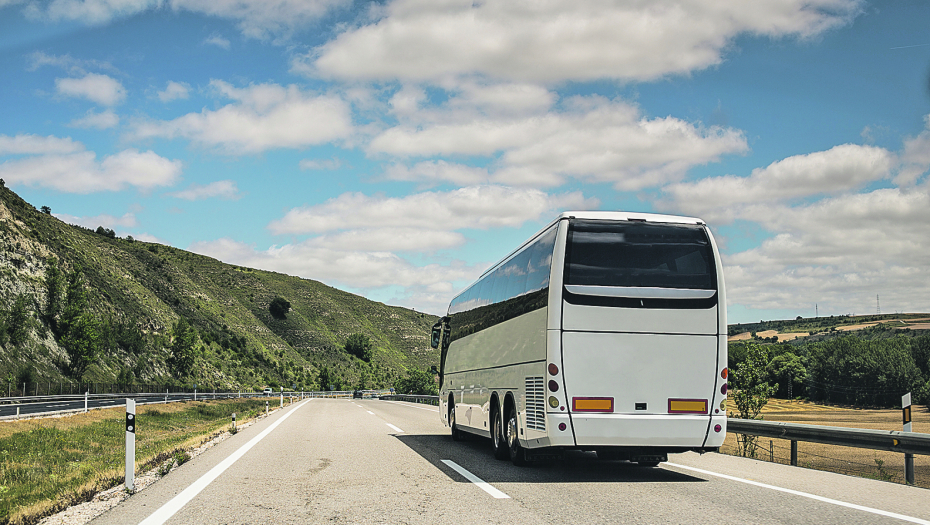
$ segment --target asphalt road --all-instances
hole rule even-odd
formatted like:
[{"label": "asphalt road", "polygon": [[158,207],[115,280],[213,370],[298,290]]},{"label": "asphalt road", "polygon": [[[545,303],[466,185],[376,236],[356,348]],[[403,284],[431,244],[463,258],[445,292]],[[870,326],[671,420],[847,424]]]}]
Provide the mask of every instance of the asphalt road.
[{"label": "asphalt road", "polygon": [[[9,416],[16,416],[18,407],[20,416],[40,414],[59,411],[84,409],[84,400],[82,396],[80,399],[68,400],[59,400],[0,405],[0,417]],[[126,396],[116,396],[105,398],[89,398],[88,403],[88,408],[107,408],[117,406],[125,406]],[[134,397],[137,404],[161,403],[165,401],[165,395],[146,396]],[[237,394],[225,394],[197,393],[197,400],[219,398],[236,397]],[[169,394],[168,398],[169,402],[193,399],[193,393],[189,394]]]},{"label": "asphalt road", "polygon": [[[201,455],[95,520],[93,524],[162,523],[178,524],[311,523],[408,523],[439,524],[482,523],[745,523],[770,524],[930,523],[930,493],[923,489],[715,454],[679,454],[655,469],[597,460],[593,453],[568,453],[566,459],[522,468],[492,458],[488,441],[453,442],[440,422],[435,407],[406,403],[369,400],[311,399],[280,410]],[[484,489],[465,476],[485,482]]]}]

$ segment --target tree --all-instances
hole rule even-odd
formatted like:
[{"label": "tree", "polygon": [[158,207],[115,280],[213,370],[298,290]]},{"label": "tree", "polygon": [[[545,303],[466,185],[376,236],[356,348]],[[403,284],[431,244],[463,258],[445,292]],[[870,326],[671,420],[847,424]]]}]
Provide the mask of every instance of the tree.
[{"label": "tree", "polygon": [[53,258],[48,261],[48,265],[45,276],[46,300],[46,306],[43,316],[45,322],[56,336],[60,336],[58,325],[58,318],[62,309],[62,293],[66,286],[66,280],[58,266],[57,260]]},{"label": "tree", "polygon": [[19,295],[16,299],[6,321],[6,329],[10,344],[16,346],[20,346],[24,344],[28,337],[28,327],[29,317],[26,308],[26,304],[27,300],[25,295]]},{"label": "tree", "polygon": [[181,317],[175,324],[172,330],[173,340],[170,353],[168,360],[168,365],[173,375],[179,379],[191,373],[196,357],[195,345],[196,341],[196,333],[193,327],[188,323],[184,317]]},{"label": "tree", "polygon": [[42,206],[41,209],[42,212],[49,215],[51,214],[51,208],[48,206]]},{"label": "tree", "polygon": [[346,352],[357,357],[366,362],[370,362],[372,355],[372,343],[368,337],[360,333],[356,333],[349,336],[347,339],[344,347]]},{"label": "tree", "polygon": [[790,399],[804,394],[803,388],[807,378],[807,369],[802,358],[790,352],[786,352],[773,358],[766,368],[770,378],[777,381],[780,386],[778,393],[779,396]]},{"label": "tree", "polygon": [[[760,419],[759,414],[769,399],[778,388],[777,384],[773,386],[766,381],[768,376],[766,369],[768,362],[768,354],[766,348],[758,344],[750,343],[746,348],[745,358],[735,370],[731,370],[730,378],[733,390],[730,396],[739,411],[735,414],[731,412],[729,416],[743,419]],[[755,457],[757,436],[740,435],[737,440],[739,455]]]},{"label": "tree", "polygon": [[97,361],[100,351],[99,324],[95,316],[83,310],[79,315],[69,321],[68,328],[60,343],[65,347],[70,359],[69,372],[73,378],[81,380],[88,367]]},{"label": "tree", "polygon": [[407,377],[398,380],[395,385],[395,389],[399,394],[422,395],[438,395],[438,391],[433,374],[426,371],[413,369],[409,371]]},{"label": "tree", "polygon": [[289,311],[291,306],[288,301],[280,297],[275,297],[269,305],[269,310],[272,316],[277,319],[286,319],[286,315]]}]

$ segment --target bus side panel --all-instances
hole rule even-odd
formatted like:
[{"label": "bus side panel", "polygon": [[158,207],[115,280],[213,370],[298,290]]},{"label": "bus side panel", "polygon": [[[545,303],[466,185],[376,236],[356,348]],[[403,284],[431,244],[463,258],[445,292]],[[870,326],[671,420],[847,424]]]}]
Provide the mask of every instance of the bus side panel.
[{"label": "bus side panel", "polygon": [[[541,308],[452,342],[447,355],[443,403],[448,400],[449,392],[455,396],[457,424],[480,434],[489,432],[490,397],[493,392],[497,391],[502,403],[507,392],[512,392],[522,422],[525,418],[525,390],[527,377],[537,377],[542,381],[546,354],[546,332],[547,308]],[[442,404],[440,410],[448,410]]]}]

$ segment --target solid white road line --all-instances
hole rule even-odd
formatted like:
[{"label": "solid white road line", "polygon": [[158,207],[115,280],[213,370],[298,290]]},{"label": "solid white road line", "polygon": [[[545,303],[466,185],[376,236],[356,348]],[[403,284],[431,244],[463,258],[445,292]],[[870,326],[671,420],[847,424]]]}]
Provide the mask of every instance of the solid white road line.
[{"label": "solid white road line", "polygon": [[474,484],[492,496],[497,499],[509,499],[509,496],[476,476],[461,466],[450,460],[440,460],[445,464],[453,469]]},{"label": "solid white road line", "polygon": [[803,497],[840,506],[910,522],[925,525],[930,525],[930,521],[882,510],[823,497],[808,493],[771,485],[723,474],[713,472],[702,469],[666,462],[666,465],[726,479]]},{"label": "solid white road line", "polygon": [[147,518],[142,521],[139,525],[160,525],[169,519],[227,469],[289,417],[307,401],[304,401],[282,416],[262,432],[218,464]]},{"label": "solid white road line", "polygon": [[396,432],[401,433],[405,432],[403,430],[392,424],[388,423],[386,423],[387,425],[388,426],[394,430]]},{"label": "solid white road line", "polygon": [[433,412],[439,412],[438,408],[434,408],[434,409],[417,406],[402,402],[390,401],[386,400],[385,402],[416,409],[427,410]]}]

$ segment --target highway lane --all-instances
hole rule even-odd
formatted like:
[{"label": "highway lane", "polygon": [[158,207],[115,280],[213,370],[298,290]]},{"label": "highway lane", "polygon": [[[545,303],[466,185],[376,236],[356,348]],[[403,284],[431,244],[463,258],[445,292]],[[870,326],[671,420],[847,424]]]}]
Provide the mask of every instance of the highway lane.
[{"label": "highway lane", "polygon": [[[670,464],[655,468],[643,468],[620,462],[602,462],[590,453],[569,453],[566,460],[519,468],[492,458],[487,440],[453,442],[439,420],[435,407],[373,400],[313,399],[279,411],[193,460],[93,523],[140,523],[281,419],[287,418],[172,514],[165,523],[475,523],[479,522],[546,523],[906,523],[901,519],[841,505],[847,503],[930,521],[930,504],[923,489],[714,454],[671,455]],[[498,498],[474,484],[447,463],[451,461],[508,497]]]}]

